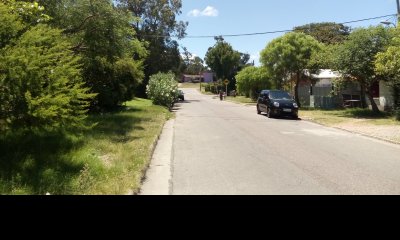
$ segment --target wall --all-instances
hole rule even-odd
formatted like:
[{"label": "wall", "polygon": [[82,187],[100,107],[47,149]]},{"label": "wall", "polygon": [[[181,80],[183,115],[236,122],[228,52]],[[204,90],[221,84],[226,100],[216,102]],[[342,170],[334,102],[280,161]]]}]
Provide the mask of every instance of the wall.
[{"label": "wall", "polygon": [[380,95],[379,102],[382,107],[386,110],[392,108],[394,103],[393,102],[392,90],[391,89],[385,82],[381,81],[380,84]]},{"label": "wall", "polygon": [[213,82],[213,79],[214,73],[210,73],[206,72],[207,73],[203,73],[204,82],[207,83]]}]

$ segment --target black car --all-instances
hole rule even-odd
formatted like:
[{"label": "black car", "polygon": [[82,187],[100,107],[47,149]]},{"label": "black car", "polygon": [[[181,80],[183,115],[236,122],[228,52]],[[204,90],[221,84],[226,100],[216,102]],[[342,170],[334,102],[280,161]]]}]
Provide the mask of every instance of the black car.
[{"label": "black car", "polygon": [[257,102],[257,113],[261,115],[261,112],[265,112],[269,118],[276,116],[290,116],[296,119],[298,118],[298,111],[299,107],[295,100],[292,98],[290,94],[284,91],[278,90],[262,90]]}]

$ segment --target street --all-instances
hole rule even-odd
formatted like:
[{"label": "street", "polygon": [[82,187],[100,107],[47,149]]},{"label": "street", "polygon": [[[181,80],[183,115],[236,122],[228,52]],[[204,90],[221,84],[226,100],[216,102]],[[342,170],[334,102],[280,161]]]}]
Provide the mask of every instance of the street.
[{"label": "street", "polygon": [[280,119],[269,119],[263,115],[257,115],[255,106],[245,106],[223,101],[213,96],[201,95],[196,89],[185,89],[185,102],[177,104],[177,117],[175,121],[174,131],[170,193],[177,195],[246,195],[259,194],[263,195],[276,194],[288,195],[297,194],[396,194],[400,194],[400,147],[396,145],[300,120]]}]

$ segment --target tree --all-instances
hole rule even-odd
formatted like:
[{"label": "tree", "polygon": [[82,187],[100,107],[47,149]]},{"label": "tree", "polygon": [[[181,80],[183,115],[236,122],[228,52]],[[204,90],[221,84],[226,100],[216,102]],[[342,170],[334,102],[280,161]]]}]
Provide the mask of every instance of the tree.
[{"label": "tree", "polygon": [[326,44],[336,44],[344,42],[349,36],[351,31],[350,27],[345,26],[341,24],[330,22],[324,22],[320,23],[313,23],[293,28],[295,32],[301,32],[311,36],[318,40],[320,42]]},{"label": "tree", "polygon": [[205,57],[205,61],[212,71],[216,73],[218,79],[223,80],[227,79],[233,81],[236,74],[237,70],[240,65],[241,58],[241,54],[237,51],[234,50],[230,44],[226,42],[221,38],[219,38],[214,46],[209,48],[207,52]]},{"label": "tree", "polygon": [[308,67],[309,70],[314,73],[322,69],[336,69],[337,65],[336,67],[337,58],[336,54],[340,45],[338,44],[333,44],[329,45],[321,44],[320,47],[321,47],[319,51],[314,51],[309,62]]},{"label": "tree", "polygon": [[183,73],[191,75],[196,75],[206,70],[206,67],[204,66],[204,62],[201,58],[197,56],[193,56],[193,54],[188,51],[186,47],[183,47],[183,53],[180,70]]},{"label": "tree", "polygon": [[[88,93],[88,88],[84,87],[80,71],[81,67],[79,63],[80,59],[70,49],[72,45],[62,34],[61,30],[52,28],[45,24],[38,24],[38,20],[43,16],[32,14],[24,10],[15,11],[14,4],[28,5],[21,2],[9,1],[5,3],[0,2],[0,23],[4,19],[14,19],[20,30],[17,34],[9,34],[9,39],[3,42],[4,46],[0,47],[0,119],[6,124],[6,128],[51,129],[82,127],[88,109],[89,101],[95,96]],[[8,30],[13,33],[15,29]],[[37,21],[31,21],[34,17]],[[28,4],[30,9],[32,5]]]},{"label": "tree", "polygon": [[131,15],[124,10],[117,8],[111,0],[83,0],[79,1],[71,0],[49,1],[42,0],[47,6],[46,10],[51,14],[53,18],[50,23],[54,26],[64,29],[64,33],[70,38],[74,45],[71,49],[82,58],[84,80],[94,93],[99,93],[91,105],[92,110],[112,109],[126,101],[132,99],[137,88],[144,78],[143,65],[143,61],[147,54],[144,43],[138,40],[135,32],[131,25],[135,20]]},{"label": "tree", "polygon": [[384,80],[387,82],[392,89],[392,93],[394,101],[394,109],[396,113],[397,120],[400,120],[400,71],[399,73],[400,65],[400,29],[396,28],[394,32],[394,37],[390,43],[390,46],[383,52],[378,53],[376,58],[375,65],[375,69],[377,73],[382,75]]},{"label": "tree", "polygon": [[365,99],[365,95],[367,95],[371,104],[373,112],[380,112],[373,98],[372,88],[374,84],[379,83],[381,77],[375,70],[375,64],[376,56],[379,52],[383,52],[388,45],[391,38],[390,31],[382,27],[370,27],[368,28],[363,28],[357,29],[351,33],[348,40],[341,45],[338,50],[338,54],[337,67],[342,74],[354,78],[359,82],[361,87],[362,104],[363,108],[367,106]]},{"label": "tree", "polygon": [[149,54],[145,61],[145,80],[141,86],[139,93],[143,94],[150,76],[159,72],[167,72],[171,71],[177,74],[179,73],[181,62],[180,52],[176,41],[171,39],[172,35],[175,35],[179,38],[184,38],[187,25],[189,24],[186,22],[176,20],[176,16],[181,14],[182,0],[118,0],[117,3],[119,7],[128,9],[135,18],[140,20],[134,23],[133,26],[140,40],[148,42],[148,46]]},{"label": "tree", "polygon": [[278,88],[282,86],[282,81],[292,74],[295,74],[296,78],[295,93],[296,103],[300,106],[298,91],[298,89],[302,74],[309,64],[313,52],[318,50],[321,48],[321,44],[316,40],[314,38],[303,33],[298,33],[292,32],[274,40],[270,43],[267,46],[261,53],[261,61],[262,63],[272,75]]},{"label": "tree", "polygon": [[250,97],[254,99],[257,98],[257,93],[264,89],[270,89],[272,86],[269,73],[268,73],[266,68],[260,67],[249,66],[240,71],[236,76],[238,93],[243,94],[247,97]]}]

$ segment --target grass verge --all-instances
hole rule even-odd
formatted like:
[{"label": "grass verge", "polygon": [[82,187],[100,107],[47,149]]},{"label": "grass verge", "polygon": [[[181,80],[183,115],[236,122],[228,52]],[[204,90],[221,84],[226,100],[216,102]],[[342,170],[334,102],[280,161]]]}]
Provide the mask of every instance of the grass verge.
[{"label": "grass verge", "polygon": [[179,88],[191,88],[200,89],[200,83],[179,83]]},{"label": "grass verge", "polygon": [[231,97],[229,96],[225,98],[227,99],[225,100],[237,103],[246,104],[256,105],[258,103],[250,98],[247,98],[243,96]]},{"label": "grass verge", "polygon": [[54,194],[126,194],[130,191],[138,192],[144,172],[149,163],[152,152],[152,148],[159,135],[166,120],[172,117],[171,113],[163,107],[155,106],[149,100],[137,99],[128,103],[118,111],[112,113],[91,115],[88,119],[88,123],[98,123],[93,129],[77,134],[71,134],[63,132],[55,133],[41,133],[37,134],[15,133],[0,136],[0,194]]},{"label": "grass verge", "polygon": [[400,125],[400,121],[396,121],[395,117],[391,114],[386,112],[382,112],[377,114],[368,109],[356,109],[334,110],[315,110],[301,109],[299,115],[302,119],[311,120],[318,123],[329,126],[333,126],[339,124],[351,121],[360,120],[358,124],[386,125]]}]

